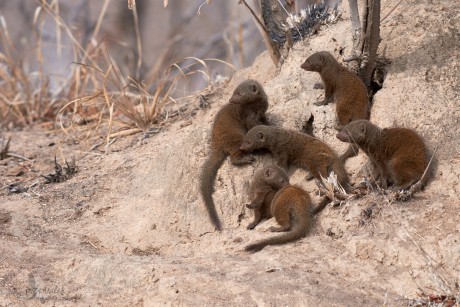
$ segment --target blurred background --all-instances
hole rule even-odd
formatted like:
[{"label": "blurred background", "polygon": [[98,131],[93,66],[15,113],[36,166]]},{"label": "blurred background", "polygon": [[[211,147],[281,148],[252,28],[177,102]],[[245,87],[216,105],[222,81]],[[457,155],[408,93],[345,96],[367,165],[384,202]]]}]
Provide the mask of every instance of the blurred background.
[{"label": "blurred background", "polygon": [[[208,86],[231,77],[235,69],[249,66],[260,53],[266,49],[262,38],[248,9],[237,0],[170,0],[166,8],[162,0],[136,0],[136,11],[128,9],[128,0],[0,0],[0,127],[29,124],[37,120],[54,120],[58,114],[79,113],[85,117],[90,104],[102,112],[104,105],[115,104],[119,99],[115,92],[126,94],[135,87],[135,95],[142,94],[142,98],[136,97],[133,106],[139,105],[143,97],[150,104],[151,114],[146,114],[146,122],[152,122],[159,102],[156,93],[168,100],[198,93]],[[296,11],[320,1],[310,0],[296,0]],[[257,11],[260,0],[245,1]],[[111,95],[100,98],[101,93],[111,91]],[[327,0],[329,5],[333,5],[339,0]],[[178,76],[186,76],[179,80]]]},{"label": "blurred background", "polygon": [[[11,41],[7,42],[15,47],[5,45],[5,39],[0,42],[0,52],[5,53],[12,52],[11,56],[22,63],[28,71],[37,71],[39,65],[37,58],[43,57],[43,73],[50,76],[50,81],[53,88],[58,86],[73,73],[69,66],[74,62],[81,62],[83,58],[81,52],[75,49],[75,44],[66,32],[68,30],[83,49],[103,48],[119,66],[123,75],[135,76],[139,55],[136,43],[136,32],[133,12],[129,10],[127,1],[112,1],[70,0],[48,1],[50,13],[40,6],[40,1],[26,0],[0,0],[0,10]],[[172,0],[165,9],[162,1],[136,0],[142,56],[141,65],[137,76],[139,80],[153,81],[170,65],[181,61],[187,57],[195,57],[200,59],[213,58],[220,59],[234,65],[238,68],[250,65],[256,56],[266,49],[248,11],[243,5],[237,5],[238,1],[214,1],[208,5],[202,0]],[[214,73],[228,75],[231,69],[225,65],[215,65]],[[37,56],[37,52],[41,52],[42,56]]]}]

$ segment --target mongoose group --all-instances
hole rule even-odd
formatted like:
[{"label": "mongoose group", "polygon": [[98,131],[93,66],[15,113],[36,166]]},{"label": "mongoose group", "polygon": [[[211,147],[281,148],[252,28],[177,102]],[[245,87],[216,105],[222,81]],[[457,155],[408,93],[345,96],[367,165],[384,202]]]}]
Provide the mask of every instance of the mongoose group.
[{"label": "mongoose group", "polygon": [[281,227],[271,227],[270,231],[286,233],[245,246],[245,250],[251,252],[259,251],[267,245],[282,244],[302,238],[307,234],[312,216],[322,209],[324,205],[313,206],[308,193],[298,186],[291,185],[286,171],[291,166],[307,170],[313,178],[320,181],[329,176],[332,171],[337,177],[338,182],[348,193],[352,189],[344,164],[347,159],[356,155],[359,149],[366,153],[373,167],[372,178],[375,184],[385,189],[391,186],[401,189],[407,189],[422,179],[422,185],[426,184],[426,179],[422,177],[428,165],[428,152],[423,140],[415,131],[405,128],[389,128],[381,129],[369,121],[370,110],[368,92],[363,82],[356,74],[340,64],[329,52],[323,51],[310,55],[300,67],[305,70],[319,73],[324,84],[325,96],[324,101],[314,104],[319,105],[335,103],[337,122],[334,128],[338,130],[337,139],[350,144],[346,152],[339,156],[329,145],[313,136],[312,129],[313,116],[310,118],[308,132],[304,133],[269,125],[266,116],[268,105],[268,98],[261,84],[255,80],[247,80],[240,83],[233,92],[228,104],[224,105],[216,115],[211,131],[211,151],[202,169],[200,183],[201,193],[211,221],[218,231],[222,229],[212,196],[217,171],[228,155],[233,165],[240,166],[253,163],[256,159],[249,154],[256,149],[268,149],[272,154],[276,165],[265,166],[254,175],[249,193],[251,202],[245,206],[254,210],[254,221],[246,227],[253,230],[262,219],[273,217]]}]

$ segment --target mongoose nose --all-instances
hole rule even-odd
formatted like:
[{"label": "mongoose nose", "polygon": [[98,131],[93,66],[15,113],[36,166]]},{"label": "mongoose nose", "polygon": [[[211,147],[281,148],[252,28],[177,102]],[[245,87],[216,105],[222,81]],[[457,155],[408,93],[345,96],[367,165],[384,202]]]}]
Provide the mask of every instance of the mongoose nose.
[{"label": "mongoose nose", "polygon": [[346,136],[344,132],[341,131],[336,134],[336,138],[342,141],[345,141],[347,137]]}]

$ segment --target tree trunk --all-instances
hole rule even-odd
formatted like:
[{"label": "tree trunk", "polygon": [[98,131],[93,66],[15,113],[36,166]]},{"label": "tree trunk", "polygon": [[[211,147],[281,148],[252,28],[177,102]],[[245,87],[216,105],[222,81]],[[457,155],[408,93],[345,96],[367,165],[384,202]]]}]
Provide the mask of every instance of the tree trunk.
[{"label": "tree trunk", "polygon": [[366,26],[363,50],[363,62],[361,66],[362,75],[365,83],[368,89],[372,80],[372,74],[375,68],[375,63],[377,55],[378,46],[380,42],[380,0],[367,0],[367,21]]},{"label": "tree trunk", "polygon": [[352,24],[352,32],[353,46],[352,55],[350,55],[354,58],[358,58],[361,55],[363,42],[363,37],[362,28],[360,20],[358,7],[357,0],[349,0],[350,16],[350,17]]},{"label": "tree trunk", "polygon": [[366,0],[365,3],[366,7],[363,13],[363,22],[361,26],[357,1],[358,0],[349,0],[350,13],[352,24],[353,49],[351,56],[344,61],[350,61],[357,60],[358,65],[357,72],[369,89],[372,80],[372,76],[375,66],[375,62],[377,55],[378,46],[380,42],[380,0]]}]

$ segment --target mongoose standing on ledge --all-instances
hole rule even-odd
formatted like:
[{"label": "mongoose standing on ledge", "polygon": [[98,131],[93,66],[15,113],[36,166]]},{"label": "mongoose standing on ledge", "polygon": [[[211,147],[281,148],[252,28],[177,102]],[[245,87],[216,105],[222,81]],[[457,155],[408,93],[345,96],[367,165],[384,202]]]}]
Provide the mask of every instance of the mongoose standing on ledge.
[{"label": "mongoose standing on ledge", "polygon": [[250,209],[254,209],[254,221],[247,226],[247,229],[254,229],[263,218],[268,218],[272,217],[271,212],[271,203],[276,192],[283,187],[289,185],[289,178],[286,172],[282,169],[274,165],[264,168],[256,173],[250,187],[250,194],[251,202],[245,206]]},{"label": "mongoose standing on ledge", "polygon": [[311,215],[311,201],[308,193],[300,188],[298,187],[289,185],[280,189],[274,196],[271,206],[271,214],[274,216],[280,227],[272,227],[269,229],[273,232],[286,232],[284,234],[260,241],[249,245],[245,247],[245,251],[254,252],[259,251],[268,245],[279,245],[302,238],[307,234],[310,225]]},{"label": "mongoose standing on ledge", "polygon": [[[369,119],[369,99],[367,90],[365,84],[357,75],[340,64],[329,52],[323,51],[312,54],[301,66],[303,70],[318,72],[321,77],[325,87],[325,99],[321,102],[314,103],[317,105],[326,105],[329,103],[336,102],[337,125],[334,127],[339,130],[352,121],[362,119]],[[349,158],[357,155],[358,149],[352,144],[341,157],[343,163]]]},{"label": "mongoose standing on ledge", "polygon": [[[381,129],[367,120],[359,120],[350,123],[344,127],[337,135],[338,139],[344,142],[355,143],[366,153],[374,167],[373,178],[375,180],[380,179],[380,186],[385,189],[391,184],[400,189],[406,189],[415,183],[420,180],[428,164],[427,149],[422,139],[415,131],[405,128],[389,128]],[[422,186],[427,182],[425,181]]]},{"label": "mongoose standing on ledge", "polygon": [[328,145],[316,138],[299,132],[282,129],[282,128],[260,125],[251,129],[245,136],[242,144],[240,148],[241,150],[250,152],[256,149],[266,148],[270,150],[273,154],[278,166],[286,170],[288,165],[292,164],[304,169],[309,170],[312,176],[320,181],[321,177],[327,178],[332,170],[337,175],[337,179],[344,189],[348,191],[348,176],[336,153]]},{"label": "mongoose standing on ledge", "polygon": [[239,84],[234,91],[229,103],[223,106],[217,114],[212,127],[211,142],[211,151],[202,169],[200,187],[202,196],[211,221],[218,230],[221,230],[221,224],[217,214],[212,196],[214,189],[214,183],[218,170],[228,155],[230,155],[231,164],[238,166],[253,163],[254,157],[248,155],[239,148],[247,131],[257,125],[266,123],[266,117],[265,113],[268,107],[268,100],[261,84],[254,80],[246,80]]}]

